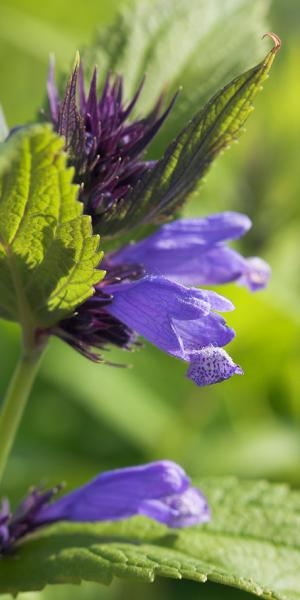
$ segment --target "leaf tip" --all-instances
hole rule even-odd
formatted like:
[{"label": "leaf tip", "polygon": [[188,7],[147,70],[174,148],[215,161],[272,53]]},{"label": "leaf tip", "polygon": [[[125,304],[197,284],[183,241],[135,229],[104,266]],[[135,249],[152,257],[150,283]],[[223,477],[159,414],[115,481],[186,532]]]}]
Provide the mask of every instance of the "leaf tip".
[{"label": "leaf tip", "polygon": [[74,63],[73,70],[74,71],[78,69],[80,64],[80,54],[78,50],[76,50]]},{"label": "leaf tip", "polygon": [[274,46],[272,52],[275,54],[281,47],[281,41],[280,37],[276,34],[272,32],[266,32],[262,37],[262,39],[268,37],[273,40]]}]

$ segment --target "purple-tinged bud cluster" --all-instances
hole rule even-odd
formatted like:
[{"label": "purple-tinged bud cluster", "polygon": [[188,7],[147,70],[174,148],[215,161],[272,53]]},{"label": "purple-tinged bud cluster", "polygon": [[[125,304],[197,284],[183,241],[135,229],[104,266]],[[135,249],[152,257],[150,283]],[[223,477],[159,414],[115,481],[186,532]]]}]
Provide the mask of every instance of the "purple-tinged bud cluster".
[{"label": "purple-tinged bud cluster", "polygon": [[57,494],[58,488],[43,493],[35,488],[11,516],[8,502],[4,501],[0,510],[0,555],[10,552],[18,541],[43,526],[60,521],[87,522],[116,521],[139,515],[146,516],[172,528],[178,528],[205,523],[210,520],[210,513],[206,498],[197,488],[191,487],[189,479],[182,468],[175,463],[166,460],[135,467],[119,469],[103,473],[84,486],[53,501],[53,497]]},{"label": "purple-tinged bud cluster", "polygon": [[112,77],[108,75],[101,94],[97,95],[97,71],[95,67],[88,94],[85,93],[84,78],[82,63],[77,62],[61,100],[59,98],[54,77],[54,63],[51,62],[48,81],[48,92],[50,115],[55,130],[64,137],[71,164],[75,166],[75,181],[81,184],[80,198],[84,204],[86,212],[92,216],[94,226],[98,231],[107,210],[112,211],[120,198],[124,198],[145,172],[153,167],[156,161],[143,161],[144,151],[160,128],[174,104],[175,96],[167,109],[160,115],[163,97],[161,96],[152,110],[146,117],[130,122],[129,120],[135,107],[143,87],[143,80],[131,101],[126,106],[124,102],[123,81],[121,76]]},{"label": "purple-tinged bud cluster", "polygon": [[44,492],[37,488],[32,489],[28,495],[19,505],[12,515],[8,500],[4,499],[0,507],[0,556],[11,551],[17,541],[36,529],[36,520],[42,508],[50,502],[54,496],[58,493],[60,486]]}]

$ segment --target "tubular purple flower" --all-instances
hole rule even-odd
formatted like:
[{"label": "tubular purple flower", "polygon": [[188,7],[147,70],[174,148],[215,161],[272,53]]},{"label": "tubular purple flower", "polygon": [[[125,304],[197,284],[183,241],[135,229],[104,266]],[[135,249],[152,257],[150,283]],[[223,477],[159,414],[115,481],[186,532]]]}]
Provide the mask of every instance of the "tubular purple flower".
[{"label": "tubular purple flower", "polygon": [[[251,222],[246,216],[238,213],[226,212],[199,219],[179,220],[163,226],[148,238],[129,245],[116,252],[108,254],[102,265],[107,271],[106,279],[97,286],[97,294],[80,308],[77,316],[63,324],[59,335],[90,357],[94,359],[93,350],[86,347],[87,341],[102,349],[109,340],[127,349],[135,341],[129,332],[136,332],[164,351],[192,364],[187,376],[198,385],[206,385],[219,382],[236,374],[242,374],[240,367],[234,363],[222,348],[234,338],[234,331],[227,326],[224,320],[216,311],[225,312],[234,308],[229,301],[213,292],[186,287],[180,284],[217,284],[233,281],[244,283],[253,290],[265,286],[270,273],[269,267],[260,259],[246,259],[226,245],[227,240],[238,238],[250,228]],[[89,314],[92,320],[90,330],[85,319]],[[216,363],[213,372],[209,366],[212,360]],[[207,376],[203,373],[207,368]],[[84,323],[80,333],[79,328]]]},{"label": "tubular purple flower", "polygon": [[81,521],[94,521],[117,520],[128,518],[134,515],[144,515],[157,520],[171,527],[183,527],[187,525],[206,522],[209,518],[209,510],[206,500],[199,490],[190,487],[190,481],[181,467],[170,461],[164,460],[140,466],[114,470],[100,475],[82,487],[43,508],[34,521],[38,525],[58,520]]},{"label": "tubular purple flower", "polygon": [[0,554],[10,551],[16,542],[28,534],[43,526],[59,521],[88,522],[115,521],[138,515],[143,515],[166,525],[172,529],[205,523],[210,520],[210,511],[206,499],[201,491],[191,486],[190,481],[183,469],[174,462],[163,460],[143,465],[115,470],[101,474],[85,485],[53,501],[53,496],[57,493],[58,489],[42,493],[38,490],[33,490],[17,509],[14,515],[10,514],[8,502],[4,502],[0,511]]},{"label": "tubular purple flower", "polygon": [[[230,342],[234,336],[234,331],[226,325],[225,320],[214,311],[226,311],[234,309],[232,303],[214,292],[185,287],[158,276],[147,276],[135,282],[120,285],[108,286],[107,291],[113,290],[113,297],[106,310],[118,319],[122,318],[127,327],[132,328],[149,341],[166,352],[190,363],[188,377],[200,386],[216,383],[228,378],[235,374],[242,374],[240,367],[233,362],[225,351],[216,352],[223,346]],[[212,355],[210,349],[215,346],[214,363],[218,357],[217,363],[212,371]],[[210,357],[208,361],[207,352]]]},{"label": "tubular purple flower", "polygon": [[109,286],[109,290],[113,288],[113,297],[111,303],[107,308],[108,312],[117,318],[121,318],[124,323],[161,349],[184,360],[188,360],[190,353],[212,343],[221,347],[229,342],[234,338],[234,333],[226,324],[224,319],[214,312],[215,306],[219,310],[232,310],[232,304],[224,298],[215,294],[192,288],[188,288],[156,276],[147,276],[135,282],[113,286]]},{"label": "tubular purple flower", "polygon": [[164,225],[152,235],[141,241],[131,244],[112,254],[107,256],[106,261],[107,266],[114,266],[118,264],[141,264],[147,273],[159,274],[171,280],[190,285],[210,285],[227,283],[233,281],[239,281],[254,291],[266,286],[271,270],[265,262],[257,258],[246,259],[237,252],[225,246],[224,242],[239,238],[251,228],[251,221],[247,216],[234,212],[224,212],[197,219],[180,219],[171,223]]}]

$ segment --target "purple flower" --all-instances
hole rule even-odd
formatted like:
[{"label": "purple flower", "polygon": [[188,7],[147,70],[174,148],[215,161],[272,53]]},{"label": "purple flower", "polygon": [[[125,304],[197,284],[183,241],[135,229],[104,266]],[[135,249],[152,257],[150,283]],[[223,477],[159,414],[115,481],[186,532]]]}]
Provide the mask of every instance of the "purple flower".
[{"label": "purple flower", "polygon": [[[218,358],[219,369],[211,369],[207,362],[203,361],[203,349],[214,347],[216,356],[222,346],[230,342],[234,336],[234,331],[226,325],[225,320],[214,311],[226,311],[234,309],[231,302],[214,292],[185,287],[158,276],[149,276],[132,283],[110,286],[113,290],[113,298],[111,303],[107,308],[108,312],[117,318],[121,318],[124,323],[161,349],[194,365],[194,369],[188,371],[188,377],[200,386],[216,383],[242,372],[239,366],[234,364],[224,350],[219,353]],[[196,375],[196,365],[199,360],[201,366]],[[231,360],[231,369],[226,368]],[[207,367],[207,376],[202,375]]]},{"label": "purple flower", "polygon": [[234,281],[239,281],[249,287],[253,292],[266,286],[270,273],[270,268],[263,260],[256,257],[247,260],[237,252],[227,247],[224,242],[237,239],[246,233],[251,226],[251,221],[247,216],[234,212],[223,212],[203,218],[193,219],[181,219],[162,226],[158,231],[141,241],[127,246],[107,257],[106,262],[108,268],[120,264],[141,264],[147,273],[160,274],[170,280],[189,285],[207,285],[222,284]]},{"label": "purple flower", "polygon": [[219,284],[231,281],[243,282],[251,289],[258,289],[266,285],[271,269],[259,258],[246,259],[226,245],[227,241],[241,236],[251,227],[251,221],[243,214],[226,212],[199,219],[179,220],[163,226],[153,234],[144,240],[128,245],[113,253],[107,254],[102,266],[107,270],[107,276],[97,287],[95,295],[80,307],[76,315],[60,324],[57,334],[90,358],[97,360],[97,354],[92,348],[104,349],[108,342],[128,349],[136,343],[134,331],[162,350],[189,363],[188,377],[200,386],[216,383],[242,372],[223,349],[234,337],[234,332],[217,312],[228,312],[234,308],[231,302],[216,293],[182,285]]},{"label": "purple flower", "polygon": [[[105,350],[109,344],[128,350],[138,346],[137,335],[142,336],[162,350],[189,363],[187,376],[200,386],[215,383],[243,372],[222,348],[234,338],[234,333],[218,313],[234,309],[229,301],[215,293],[186,286],[213,285],[235,281],[248,286],[252,290],[264,288],[271,270],[260,258],[247,259],[226,245],[228,241],[235,240],[246,233],[252,224],[244,214],[226,212],[198,219],[182,219],[163,225],[146,239],[126,245],[106,254],[100,268],[106,269],[106,278],[96,287],[95,294],[77,309],[76,313],[61,322],[51,331],[92,360],[103,361],[99,351]],[[77,61],[64,93],[60,100],[54,81],[54,67],[51,63],[48,84],[48,93],[50,117],[56,131],[65,137],[65,146],[69,156],[69,162],[75,167],[75,179],[80,185],[80,195],[85,211],[92,216],[94,230],[104,237],[124,229],[122,215],[135,211],[135,206],[127,206],[129,192],[143,186],[156,161],[145,161],[144,151],[172,108],[175,98],[161,116],[162,96],[147,117],[129,121],[142,89],[142,83],[130,103],[124,104],[123,81],[121,77],[107,77],[102,90],[98,95],[96,69],[93,75],[89,91],[85,93],[82,64]],[[148,221],[141,206],[140,224]],[[161,204],[168,206],[168,186]],[[180,197],[181,184],[179,180],[178,193]]]},{"label": "purple flower", "polygon": [[0,553],[10,551],[15,542],[42,526],[59,521],[86,522],[114,521],[128,518],[135,515],[143,515],[162,523],[172,528],[179,528],[204,523],[210,520],[210,513],[206,498],[199,490],[190,486],[190,480],[180,466],[170,461],[165,460],[134,467],[119,469],[103,473],[84,486],[53,501],[53,497],[59,489],[54,489],[43,493],[35,488],[11,516],[7,501],[3,502],[0,512]]}]

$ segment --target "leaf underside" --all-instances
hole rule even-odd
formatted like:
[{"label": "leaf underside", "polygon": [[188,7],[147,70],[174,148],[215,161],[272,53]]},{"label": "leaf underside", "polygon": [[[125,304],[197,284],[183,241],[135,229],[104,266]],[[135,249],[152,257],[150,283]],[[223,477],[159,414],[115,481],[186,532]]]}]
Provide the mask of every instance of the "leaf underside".
[{"label": "leaf underside", "polygon": [[[84,49],[82,54],[88,84],[96,63],[99,68],[99,80],[101,86],[108,72],[123,74],[126,94],[129,99],[133,96],[144,75],[146,76],[143,92],[139,100],[137,111],[143,113],[151,109],[163,89],[169,98],[183,85],[183,93],[165,124],[161,136],[171,139],[187,121],[199,106],[203,105],[214,92],[261,56],[260,36],[268,29],[264,18],[269,6],[269,0],[192,0],[186,2],[179,0],[150,1],[137,0],[128,7],[121,7],[121,11],[114,22],[100,30],[93,44]],[[180,40],[180,53],[177,49]]]},{"label": "leaf underside", "polygon": [[0,145],[0,197],[0,316],[10,320],[22,321],[30,319],[33,327],[40,328],[50,326],[73,311],[77,306],[92,294],[94,284],[102,278],[103,273],[96,268],[100,261],[101,255],[98,250],[99,241],[97,236],[93,236],[89,217],[82,215],[82,205],[77,199],[77,186],[72,184],[73,170],[66,167],[66,157],[62,150],[64,144],[63,139],[54,134],[48,125],[37,125],[17,132],[6,142]]},{"label": "leaf underside", "polygon": [[117,523],[89,524],[62,524],[53,526],[40,532],[20,546],[16,554],[0,561],[0,592],[15,594],[20,591],[31,591],[41,589],[47,584],[62,583],[79,583],[83,580],[109,584],[114,576],[135,578],[150,583],[158,576],[180,579],[184,578],[203,583],[208,580],[238,588],[270,600],[300,600],[300,542],[299,538],[300,512],[300,492],[290,492],[285,486],[269,484],[265,482],[238,482],[235,478],[201,480],[198,484],[208,497],[213,515],[212,521],[208,525],[179,530],[171,530],[145,518],[139,517]]},{"label": "leaf underside", "polygon": [[239,138],[248,117],[253,109],[252,103],[262,84],[268,75],[277,50],[276,45],[267,55],[261,63],[236,78],[214,96],[193,118],[168,148],[163,158],[157,162],[155,167],[144,174],[139,182],[127,196],[119,201],[108,211],[100,222],[99,228],[103,235],[112,235],[118,232],[128,230],[142,224],[159,223],[170,218],[182,205],[196,188],[217,156]]}]

